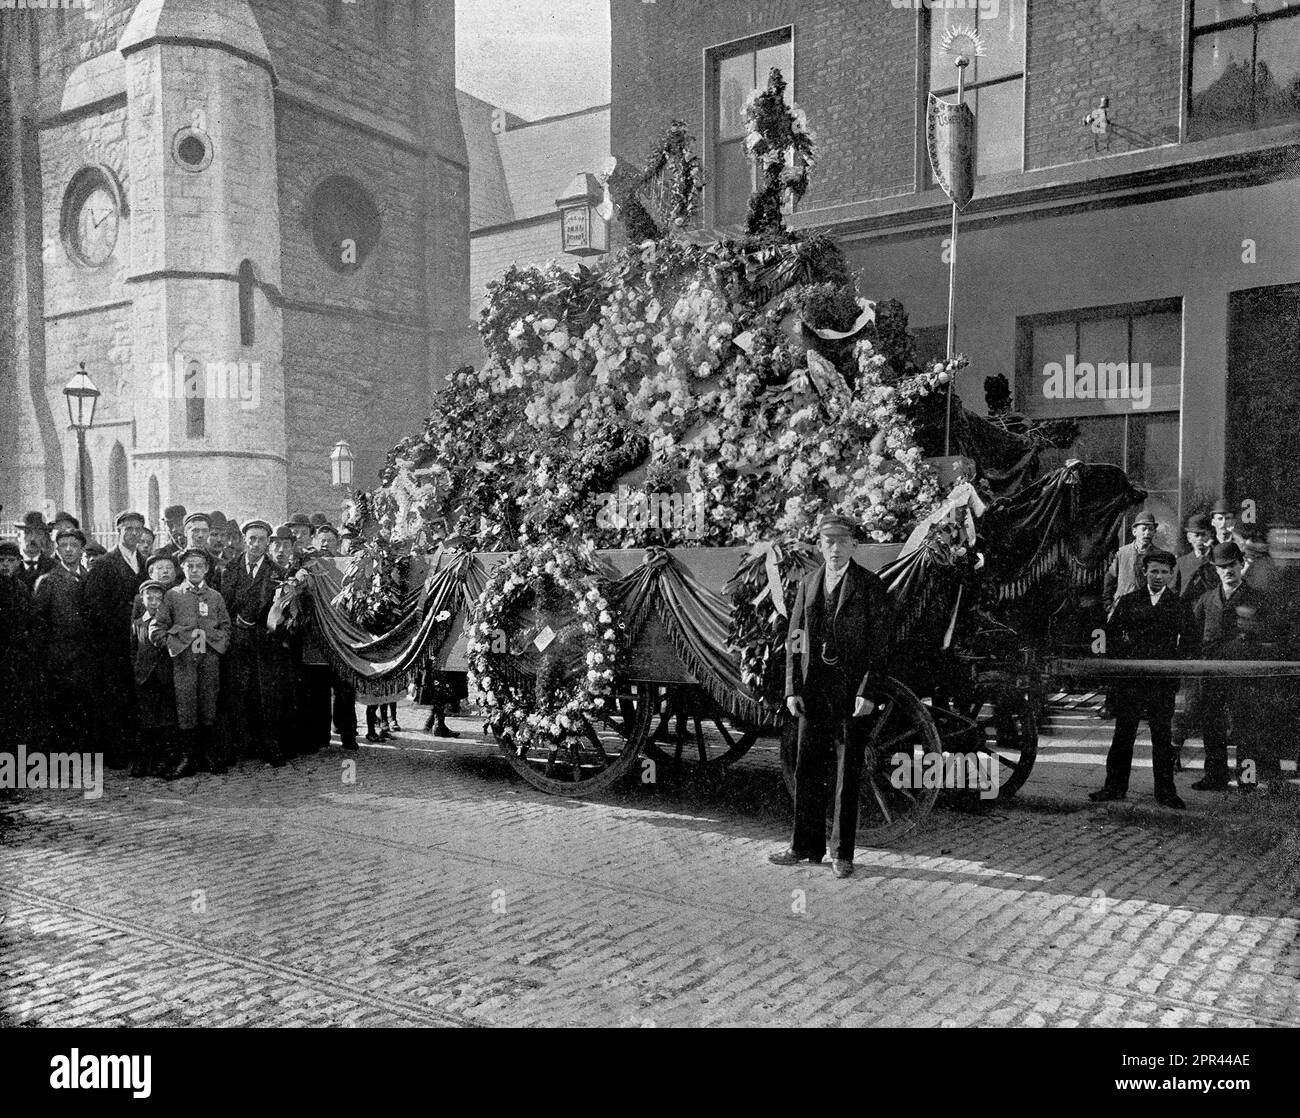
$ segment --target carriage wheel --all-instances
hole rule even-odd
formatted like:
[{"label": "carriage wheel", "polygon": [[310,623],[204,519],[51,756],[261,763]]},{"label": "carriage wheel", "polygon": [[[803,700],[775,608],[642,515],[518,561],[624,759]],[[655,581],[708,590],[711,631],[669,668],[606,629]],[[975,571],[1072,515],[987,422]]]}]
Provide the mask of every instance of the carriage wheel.
[{"label": "carriage wheel", "polygon": [[739,722],[723,709],[704,688],[692,686],[666,688],[644,751],[646,755],[671,771],[691,770],[699,777],[716,775],[747,752],[758,736],[758,729]]},{"label": "carriage wheel", "polygon": [[[974,752],[996,759],[997,799],[1005,799],[1014,795],[1028,778],[1036,758],[1038,746],[1038,724],[1037,707],[1030,693],[1009,680],[979,680],[972,695],[954,703],[954,709],[969,725],[952,735],[944,734],[946,747],[957,752]],[[961,798],[972,799],[979,796],[978,790],[971,789],[957,793]]]},{"label": "carriage wheel", "polygon": [[634,766],[652,726],[652,719],[662,703],[663,687],[655,683],[635,682],[628,685],[610,701],[616,716],[585,723],[581,731],[567,736],[561,742],[532,747],[522,754],[509,742],[497,739],[510,765],[526,782],[546,793],[582,797],[603,791],[623,779]]},{"label": "carriage wheel", "polygon": [[[861,780],[857,837],[860,844],[880,845],[895,841],[919,825],[933,808],[940,789],[915,786],[923,782],[913,778],[930,766],[942,763],[942,740],[928,708],[906,687],[889,677],[875,684],[870,695],[876,706],[867,720],[867,742]],[[797,750],[797,720],[787,717],[783,719],[781,752],[783,773],[788,791],[794,797]],[[828,806],[828,835],[835,776],[832,768]]]}]

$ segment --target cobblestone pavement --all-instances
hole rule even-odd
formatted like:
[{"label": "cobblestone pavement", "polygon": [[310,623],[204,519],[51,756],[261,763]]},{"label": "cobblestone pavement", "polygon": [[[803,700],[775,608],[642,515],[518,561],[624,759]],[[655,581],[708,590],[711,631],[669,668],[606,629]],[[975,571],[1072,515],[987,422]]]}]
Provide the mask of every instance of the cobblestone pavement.
[{"label": "cobblestone pavement", "polygon": [[1104,812],[1016,804],[976,815],[936,811],[925,828],[888,850],[859,849],[855,877],[839,882],[826,866],[780,869],[764,859],[788,838],[789,812],[770,749],[758,748],[729,773],[720,792],[640,785],[593,802],[550,797],[530,789],[485,743],[439,741],[411,732],[393,748],[362,747],[353,784],[342,779],[347,756],[336,748],[276,770],[259,766],[167,784],[109,772],[102,800],[71,792],[22,792],[0,802],[0,1021],[37,1025],[710,1025],[1272,1025],[1300,1023],[1300,912],[1275,897],[1249,857],[1154,817],[1137,825]]}]

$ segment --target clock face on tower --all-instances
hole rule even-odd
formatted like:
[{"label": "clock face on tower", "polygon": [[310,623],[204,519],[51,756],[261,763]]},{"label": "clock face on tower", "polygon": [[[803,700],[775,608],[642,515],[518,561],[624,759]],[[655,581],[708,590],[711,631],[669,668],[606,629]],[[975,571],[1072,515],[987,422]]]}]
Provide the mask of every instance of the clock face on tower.
[{"label": "clock face on tower", "polygon": [[120,197],[116,184],[105,169],[98,167],[85,167],[74,176],[65,194],[62,221],[63,238],[73,258],[84,265],[92,268],[104,266],[112,256],[118,238],[120,213]]}]

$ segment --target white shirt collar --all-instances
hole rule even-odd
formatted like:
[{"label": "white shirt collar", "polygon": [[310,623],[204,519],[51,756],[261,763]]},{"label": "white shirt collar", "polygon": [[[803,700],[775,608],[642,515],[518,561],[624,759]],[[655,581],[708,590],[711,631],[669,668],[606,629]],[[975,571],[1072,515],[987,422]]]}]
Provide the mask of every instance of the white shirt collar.
[{"label": "white shirt collar", "polygon": [[1152,605],[1156,605],[1162,596],[1168,588],[1167,586],[1162,588],[1160,592],[1156,593],[1152,593],[1148,586],[1148,591]]},{"label": "white shirt collar", "polygon": [[139,574],[140,568],[139,564],[140,560],[137,552],[133,550],[128,550],[120,544],[117,549],[134,573]]},{"label": "white shirt collar", "polygon": [[847,572],[850,563],[846,563],[845,565],[837,570],[832,569],[828,564],[826,568],[825,579],[825,589],[827,593],[832,592]]}]

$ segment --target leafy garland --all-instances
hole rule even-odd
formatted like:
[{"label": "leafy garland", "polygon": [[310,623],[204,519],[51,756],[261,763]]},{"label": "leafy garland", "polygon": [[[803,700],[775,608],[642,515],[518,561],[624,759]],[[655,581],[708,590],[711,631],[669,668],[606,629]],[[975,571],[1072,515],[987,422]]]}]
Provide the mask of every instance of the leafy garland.
[{"label": "leafy garland", "polygon": [[[535,744],[556,750],[566,737],[581,733],[584,721],[590,721],[611,693],[626,639],[623,625],[613,615],[588,552],[562,544],[548,542],[523,547],[494,570],[471,616],[467,649],[471,684],[494,709],[485,727],[504,740],[509,740],[521,756]],[[536,680],[529,681],[513,669],[509,653],[501,647],[504,637],[516,629],[518,612],[531,595],[540,600],[571,601],[581,623],[580,645],[585,667],[577,683],[565,681],[557,655],[544,659]]]},{"label": "leafy garland", "polygon": [[766,88],[752,92],[744,104],[745,150],[760,161],[762,185],[750,198],[746,230],[753,235],[779,234],[784,228],[782,206],[787,197],[796,205],[807,192],[811,172],[816,162],[815,136],[809,128],[805,112],[796,106],[786,104],[785,95],[787,84],[778,67],[770,70]]},{"label": "leafy garland", "polygon": [[382,534],[368,541],[350,555],[351,561],[344,571],[341,590],[335,601],[361,627],[374,634],[382,634],[392,628],[401,617],[410,564],[409,550],[396,544]]}]

